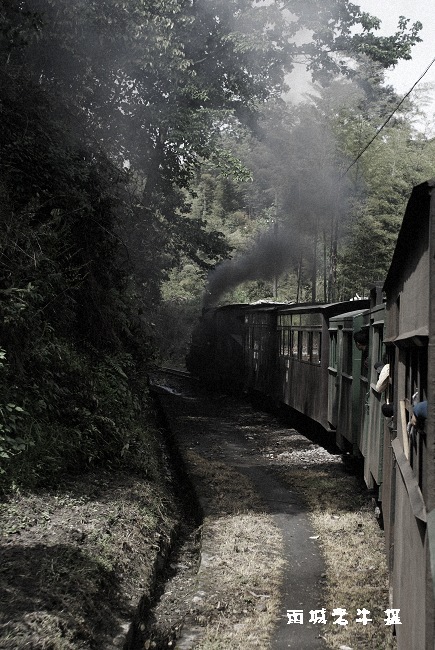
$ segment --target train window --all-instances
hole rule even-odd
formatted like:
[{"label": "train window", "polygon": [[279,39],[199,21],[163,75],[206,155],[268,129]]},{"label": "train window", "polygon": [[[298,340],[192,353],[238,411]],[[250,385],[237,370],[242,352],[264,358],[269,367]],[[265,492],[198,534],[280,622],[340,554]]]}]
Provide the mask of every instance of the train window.
[{"label": "train window", "polygon": [[353,372],[353,336],[351,331],[343,331],[343,361],[342,370],[346,375],[352,376]]},{"label": "train window", "polygon": [[259,350],[261,341],[260,336],[259,328],[257,326],[253,326],[252,331],[253,329],[253,346],[254,350]]},{"label": "train window", "polygon": [[[395,377],[395,348],[391,344],[387,346],[386,353],[386,357],[390,367],[390,377]],[[394,397],[394,387],[392,382],[390,382],[385,396],[387,401],[390,403],[393,403]]]},{"label": "train window", "polygon": [[319,364],[321,360],[321,330],[301,329],[292,329],[289,335],[288,346],[288,355],[308,363]]},{"label": "train window", "polygon": [[302,335],[301,356],[300,357],[302,361],[310,361],[310,336],[311,332],[304,330],[302,333]]},{"label": "train window", "polygon": [[246,349],[251,349],[253,345],[253,341],[252,328],[251,328],[247,317],[245,320],[246,325],[248,326],[246,330],[245,345]]},{"label": "train window", "polygon": [[267,326],[269,322],[269,318],[267,314],[255,314],[254,317],[255,322],[259,325],[265,325]]},{"label": "train window", "polygon": [[362,356],[361,363],[361,369],[360,374],[361,372],[361,377],[367,378],[368,376],[368,371],[369,365],[368,356],[363,354]]},{"label": "train window", "polygon": [[[376,359],[376,362],[381,363],[379,362],[387,363],[387,357],[383,350],[383,326],[375,325],[372,330],[372,345],[374,353],[371,356],[372,359]],[[371,381],[375,384],[377,383],[379,376],[373,364],[371,369],[371,373],[372,377]]]},{"label": "train window", "polygon": [[291,323],[291,315],[282,315],[278,315],[279,346],[280,356],[290,356],[291,352],[291,333],[290,329]]},{"label": "train window", "polygon": [[281,355],[285,356],[289,356],[290,354],[290,347],[291,333],[289,328],[285,327],[280,330],[281,338],[281,343],[280,347]]},{"label": "train window", "polygon": [[406,366],[405,397],[411,404],[414,400],[419,401],[426,399],[427,387],[427,348],[418,346],[413,346],[407,349],[406,354],[405,366]]},{"label": "train window", "polygon": [[321,331],[314,331],[312,334],[312,351],[311,360],[313,364],[317,364],[321,362]]},{"label": "train window", "polygon": [[298,358],[299,354],[299,331],[295,330],[292,330],[292,355],[294,358]]},{"label": "train window", "polygon": [[[399,353],[405,364],[405,396],[407,405],[413,406],[417,403],[427,399],[427,347],[424,345],[412,345]],[[424,432],[411,426],[408,430],[409,438],[409,461],[419,485],[423,490],[425,480],[423,460],[424,450],[426,443]],[[406,415],[406,421],[409,422],[410,415],[409,410]]]},{"label": "train window", "polygon": [[301,326],[307,327],[311,327],[320,326],[322,323],[322,318],[321,314],[317,313],[311,313],[306,314],[301,314],[300,317],[300,322]]},{"label": "train window", "polygon": [[330,367],[336,369],[337,367],[337,331],[331,331],[330,334],[329,358],[329,363]]},{"label": "train window", "polygon": [[267,323],[262,323],[259,329],[260,341],[260,347],[262,351],[267,351],[268,349],[268,342],[270,334],[270,332],[269,323],[265,322]]}]

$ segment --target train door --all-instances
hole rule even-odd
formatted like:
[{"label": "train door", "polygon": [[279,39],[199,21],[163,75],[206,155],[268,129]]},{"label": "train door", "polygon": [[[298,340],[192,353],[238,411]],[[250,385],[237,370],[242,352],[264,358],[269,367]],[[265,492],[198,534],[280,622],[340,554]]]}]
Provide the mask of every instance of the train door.
[{"label": "train door", "polygon": [[340,359],[341,365],[340,409],[339,413],[340,425],[340,431],[343,437],[348,443],[348,449],[354,453],[357,451],[359,435],[357,425],[358,418],[355,418],[356,409],[359,401],[355,401],[355,370],[353,360],[353,322],[354,318],[351,316],[346,318],[343,324]]},{"label": "train door", "polygon": [[287,314],[279,314],[277,320],[278,325],[279,347],[278,374],[278,384],[277,389],[279,400],[283,403],[288,404],[290,397],[290,385],[289,376],[290,360],[292,353],[292,340],[291,319],[291,315]]},{"label": "train door", "polygon": [[[357,433],[356,445],[363,455],[364,449],[364,431],[365,423],[368,413],[369,383],[370,351],[370,347],[366,351],[358,349],[354,344],[353,370],[355,381],[355,393],[356,407],[354,415],[354,420]],[[369,319],[369,312],[358,316],[354,321],[354,332],[361,330],[367,330]]]},{"label": "train door", "polygon": [[338,417],[339,385],[338,369],[339,365],[338,352],[338,333],[339,331],[338,324],[331,319],[329,330],[329,354],[328,377],[328,422],[331,429],[337,429]]},{"label": "train door", "polygon": [[329,330],[330,338],[330,359],[328,371],[328,398],[329,422],[336,431],[336,442],[339,448],[343,450],[351,451],[353,437],[352,416],[353,408],[352,385],[352,317],[349,313],[331,318]]},{"label": "train door", "polygon": [[383,363],[387,361],[383,344],[384,319],[385,311],[384,304],[372,310],[370,317],[370,332],[368,378],[367,407],[364,414],[363,441],[364,471],[364,477],[367,487],[371,489],[378,487],[378,499],[381,500],[381,491],[383,467],[384,419],[381,409],[382,405],[385,401],[385,387],[383,391],[378,384],[379,374]]},{"label": "train door", "polygon": [[253,389],[255,385],[258,362],[258,340],[254,325],[253,314],[248,312],[245,316],[244,356],[244,363],[246,383],[246,389],[249,390]]}]

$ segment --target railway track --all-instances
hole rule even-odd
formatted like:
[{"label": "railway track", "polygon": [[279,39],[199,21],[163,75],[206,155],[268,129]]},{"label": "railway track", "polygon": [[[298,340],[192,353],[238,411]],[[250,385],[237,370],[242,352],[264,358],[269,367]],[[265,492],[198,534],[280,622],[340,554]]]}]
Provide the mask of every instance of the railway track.
[{"label": "railway track", "polygon": [[186,383],[183,381],[177,381],[177,379],[181,380],[192,379],[196,380],[196,378],[187,371],[179,369],[162,366],[160,367],[156,367],[150,372],[148,377],[150,386],[154,392],[163,392],[179,393],[180,390],[184,390]]},{"label": "railway track", "polygon": [[184,370],[163,366],[157,369],[157,370],[166,374],[185,378],[193,378],[191,374],[191,373],[186,370]]}]

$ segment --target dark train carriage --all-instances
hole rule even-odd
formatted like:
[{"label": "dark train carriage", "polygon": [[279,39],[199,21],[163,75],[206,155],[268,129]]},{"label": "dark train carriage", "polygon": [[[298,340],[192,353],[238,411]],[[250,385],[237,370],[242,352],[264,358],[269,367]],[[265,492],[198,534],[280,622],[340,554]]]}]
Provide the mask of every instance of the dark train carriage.
[{"label": "dark train carriage", "polygon": [[[434,443],[435,397],[435,180],[415,187],[407,207],[390,269],[384,285],[386,296],[386,322],[385,343],[387,344],[393,382],[394,414],[392,428],[385,428],[383,506],[390,520],[386,533],[391,568],[392,606],[400,609],[401,624],[396,627],[399,649],[433,650],[435,637],[433,577],[435,562],[435,448]],[[409,425],[417,400],[428,402],[428,417],[417,428]]]},{"label": "dark train carriage", "polygon": [[190,351],[186,361],[186,367],[193,375],[202,378],[212,385],[221,385],[232,390],[242,390],[245,383],[244,352],[243,348],[244,342],[245,322],[244,324],[246,304],[233,304],[214,309],[209,309],[204,312],[192,334]]},{"label": "dark train carriage", "polygon": [[218,309],[215,314],[216,332],[215,366],[221,383],[225,388],[229,388],[238,391],[244,388],[245,382],[244,357],[245,313],[246,305],[238,304],[224,306]]},{"label": "dark train carriage", "polygon": [[360,453],[362,444],[361,437],[362,428],[361,424],[364,418],[365,400],[367,392],[367,365],[364,360],[361,350],[356,347],[353,336],[355,332],[367,327],[369,314],[368,302],[364,308],[331,317],[329,323],[329,342],[328,391],[328,422],[331,429],[336,429],[336,442],[340,449],[356,454]]},{"label": "dark train carriage", "polygon": [[246,389],[259,393],[264,396],[275,399],[276,393],[277,360],[278,352],[277,314],[279,303],[260,303],[247,306],[245,314],[245,332],[244,357],[246,384]]},{"label": "dark train carriage", "polygon": [[368,305],[368,301],[350,301],[345,303],[298,305],[278,309],[277,320],[279,339],[278,380],[277,395],[280,401],[317,422],[327,430],[331,427],[328,422],[328,379],[329,345],[328,326],[330,318],[340,313]]}]

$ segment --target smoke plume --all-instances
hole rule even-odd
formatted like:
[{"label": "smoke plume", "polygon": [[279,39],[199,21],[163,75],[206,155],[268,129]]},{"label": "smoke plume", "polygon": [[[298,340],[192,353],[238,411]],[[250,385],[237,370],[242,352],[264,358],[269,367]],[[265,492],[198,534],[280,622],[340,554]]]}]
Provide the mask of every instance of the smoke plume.
[{"label": "smoke plume", "polygon": [[230,260],[226,260],[219,265],[210,273],[204,295],[204,306],[209,307],[215,304],[222,294],[249,280],[271,280],[298,263],[300,256],[306,253],[306,245],[300,234],[294,228],[288,227],[273,228],[262,234],[251,249],[247,252]]}]

